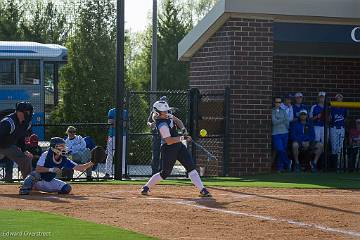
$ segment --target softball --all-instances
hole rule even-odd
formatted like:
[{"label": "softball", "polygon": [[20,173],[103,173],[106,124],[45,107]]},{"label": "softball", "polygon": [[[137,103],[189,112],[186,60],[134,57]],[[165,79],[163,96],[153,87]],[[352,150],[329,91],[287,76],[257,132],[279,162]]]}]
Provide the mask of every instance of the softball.
[{"label": "softball", "polygon": [[207,131],[205,129],[201,129],[200,131],[200,135],[201,137],[205,137],[207,135]]}]

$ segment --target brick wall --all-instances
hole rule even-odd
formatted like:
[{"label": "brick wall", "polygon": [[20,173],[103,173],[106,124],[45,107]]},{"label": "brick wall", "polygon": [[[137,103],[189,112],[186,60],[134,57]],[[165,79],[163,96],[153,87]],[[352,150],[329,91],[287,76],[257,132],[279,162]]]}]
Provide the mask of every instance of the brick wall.
[{"label": "brick wall", "polygon": [[[306,104],[310,106],[316,103],[318,91],[326,91],[331,98],[338,92],[342,93],[347,101],[360,101],[360,60],[342,58],[273,56],[273,46],[272,21],[237,18],[232,18],[225,23],[203,46],[192,58],[190,64],[190,86],[195,87],[203,91],[212,93],[223,92],[225,87],[231,87],[230,134],[231,138],[230,149],[230,176],[236,176],[253,173],[268,172],[271,166],[270,160],[271,136],[271,119],[272,97],[277,96],[283,97],[289,93],[303,92]],[[360,117],[360,110],[349,110],[351,120]],[[218,167],[221,174],[222,162]]]},{"label": "brick wall", "polygon": [[[304,100],[306,104],[310,106],[316,103],[317,99],[317,95],[319,91],[326,91],[330,97],[334,97],[336,93],[341,92],[344,96],[344,101],[356,101],[360,102],[360,59],[354,59],[322,57],[302,57],[276,56],[274,59],[274,77],[273,96],[284,96],[289,93],[302,92],[304,95]],[[350,119],[360,117],[360,111],[353,109],[349,111],[350,115]],[[349,125],[352,125],[351,120]]]},{"label": "brick wall", "polygon": [[202,91],[214,93],[221,91],[228,85],[231,89],[230,124],[230,163],[229,168],[231,176],[263,172],[269,172],[271,165],[270,161],[271,139],[271,113],[272,79],[273,75],[272,68],[273,45],[272,30],[272,21],[235,18],[227,21],[217,33],[207,41],[204,45],[193,57],[190,63],[190,86],[198,88]]}]

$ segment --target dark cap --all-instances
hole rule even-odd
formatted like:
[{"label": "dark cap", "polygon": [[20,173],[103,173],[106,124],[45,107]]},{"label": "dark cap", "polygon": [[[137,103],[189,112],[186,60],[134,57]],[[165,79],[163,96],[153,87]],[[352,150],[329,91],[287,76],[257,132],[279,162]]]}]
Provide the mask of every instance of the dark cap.
[{"label": "dark cap", "polygon": [[33,107],[31,103],[29,102],[20,102],[16,103],[16,111],[20,112],[31,111],[31,112],[33,111]]}]

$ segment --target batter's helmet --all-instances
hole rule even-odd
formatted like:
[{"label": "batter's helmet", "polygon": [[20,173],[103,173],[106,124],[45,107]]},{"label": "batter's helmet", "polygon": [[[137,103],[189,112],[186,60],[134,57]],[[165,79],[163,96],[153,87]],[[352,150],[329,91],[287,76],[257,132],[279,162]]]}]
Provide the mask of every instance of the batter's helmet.
[{"label": "batter's helmet", "polygon": [[166,112],[170,110],[171,110],[171,109],[166,101],[156,101],[153,105],[153,107],[154,111],[159,112]]}]

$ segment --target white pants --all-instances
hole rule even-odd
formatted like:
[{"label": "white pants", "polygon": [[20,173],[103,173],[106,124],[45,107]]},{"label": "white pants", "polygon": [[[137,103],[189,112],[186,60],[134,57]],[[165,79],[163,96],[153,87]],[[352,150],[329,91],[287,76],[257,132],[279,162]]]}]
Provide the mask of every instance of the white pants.
[{"label": "white pants", "polygon": [[58,179],[55,178],[50,181],[50,182],[42,180],[35,183],[37,184],[34,185],[34,189],[41,191],[48,192],[59,192],[65,184],[67,183]]},{"label": "white pants", "polygon": [[[322,126],[314,126],[315,137],[315,141],[319,142],[323,144],[324,144],[325,140],[323,139],[325,139],[324,132],[324,127]],[[329,133],[328,131],[327,133]],[[327,139],[329,139],[328,137]]]},{"label": "white pants", "polygon": [[340,129],[333,127],[331,128],[330,129],[330,138],[332,149],[332,154],[340,154],[342,150],[345,136],[345,130],[342,126]]},{"label": "white pants", "polygon": [[114,157],[115,149],[115,138],[114,136],[112,137],[108,137],[107,144],[107,151],[106,149],[107,154],[105,170],[106,175],[107,174],[112,175],[113,155]]}]

